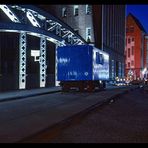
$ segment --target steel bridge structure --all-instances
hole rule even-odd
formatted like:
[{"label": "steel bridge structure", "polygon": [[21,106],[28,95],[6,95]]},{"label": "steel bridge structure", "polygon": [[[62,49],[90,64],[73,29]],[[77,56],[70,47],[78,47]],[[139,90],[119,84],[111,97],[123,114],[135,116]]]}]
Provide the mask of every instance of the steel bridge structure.
[{"label": "steel bridge structure", "polygon": [[[46,83],[46,70],[48,65],[46,65],[46,45],[47,41],[54,43],[56,46],[72,45],[87,44],[85,40],[79,35],[69,26],[60,20],[43,10],[33,5],[0,5],[0,13],[6,17],[8,18],[6,22],[5,19],[0,20],[0,32],[15,32],[19,33],[19,89],[25,89],[26,87],[26,62],[27,58],[26,56],[27,46],[27,42],[26,38],[27,34],[35,36],[39,38],[40,38],[40,49],[38,52],[34,53],[32,51],[32,56],[34,56],[35,60],[38,60],[40,67],[40,87],[45,87]],[[38,59],[36,58],[38,55]]]}]

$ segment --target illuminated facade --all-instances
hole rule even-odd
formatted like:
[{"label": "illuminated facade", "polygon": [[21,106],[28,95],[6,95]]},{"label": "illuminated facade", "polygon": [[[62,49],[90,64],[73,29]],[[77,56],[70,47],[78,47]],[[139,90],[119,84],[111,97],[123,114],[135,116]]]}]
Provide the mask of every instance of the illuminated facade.
[{"label": "illuminated facade", "polygon": [[144,79],[148,79],[148,35],[146,34],[144,38],[144,70],[143,68],[142,74]]},{"label": "illuminated facade", "polygon": [[146,31],[145,30],[137,18],[130,13],[127,17],[126,22],[126,43],[125,54],[126,58],[125,63],[126,66],[125,67],[126,77],[133,80],[139,79],[143,79],[143,76],[142,71],[143,71],[145,66],[146,58],[143,57],[147,54],[144,55],[145,51],[144,44],[145,41],[144,41],[147,37],[145,35]]},{"label": "illuminated facade", "polygon": [[117,77],[123,78],[125,73],[124,72],[124,63],[125,35],[125,5],[89,5],[85,4],[87,5],[40,5],[41,8],[43,8],[63,21],[75,30],[75,32],[81,35],[86,41],[88,43],[92,45],[109,53],[110,59],[110,70],[109,77],[110,75],[110,80],[114,80]]}]

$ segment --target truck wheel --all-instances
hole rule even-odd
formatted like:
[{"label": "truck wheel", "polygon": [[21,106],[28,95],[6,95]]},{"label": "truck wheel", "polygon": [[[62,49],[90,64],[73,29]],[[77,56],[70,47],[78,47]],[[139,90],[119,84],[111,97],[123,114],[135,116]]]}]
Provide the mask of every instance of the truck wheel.
[{"label": "truck wheel", "polygon": [[87,87],[87,91],[89,92],[93,92],[95,88],[95,86],[93,82],[88,82]]}]

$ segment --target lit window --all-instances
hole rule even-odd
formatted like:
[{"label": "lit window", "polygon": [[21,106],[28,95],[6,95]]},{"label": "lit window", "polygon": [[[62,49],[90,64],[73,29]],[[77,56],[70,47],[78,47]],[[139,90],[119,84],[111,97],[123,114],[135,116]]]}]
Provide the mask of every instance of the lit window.
[{"label": "lit window", "polygon": [[128,38],[128,43],[130,43],[130,38]]},{"label": "lit window", "polygon": [[130,48],[128,48],[128,57],[130,57]]},{"label": "lit window", "polygon": [[132,37],[132,41],[134,41],[134,37]]},{"label": "lit window", "polygon": [[87,28],[86,29],[86,41],[89,42],[90,42],[91,38],[91,28],[89,27]]},{"label": "lit window", "polygon": [[91,14],[91,6],[90,5],[86,5],[86,13],[87,15]]},{"label": "lit window", "polygon": [[112,60],[112,70],[111,68],[112,74],[112,80],[114,77],[114,60]]},{"label": "lit window", "polygon": [[132,55],[134,55],[134,46],[132,46]]},{"label": "lit window", "polygon": [[74,5],[74,16],[78,16],[78,5]]},{"label": "lit window", "polygon": [[130,68],[130,62],[128,62],[128,68]]},{"label": "lit window", "polygon": [[62,8],[62,17],[66,17],[67,15],[67,10],[64,6],[64,8]]}]

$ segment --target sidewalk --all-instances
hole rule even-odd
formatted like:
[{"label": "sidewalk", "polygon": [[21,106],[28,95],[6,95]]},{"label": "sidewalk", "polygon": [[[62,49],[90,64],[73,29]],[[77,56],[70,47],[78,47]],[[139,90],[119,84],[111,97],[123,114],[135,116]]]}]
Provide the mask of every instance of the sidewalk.
[{"label": "sidewalk", "polygon": [[[0,102],[8,101],[13,100],[24,98],[36,96],[47,94],[59,92],[61,91],[61,87],[59,86],[57,87],[51,87],[45,88],[41,88],[26,90],[17,90],[6,92],[0,92]],[[116,86],[111,85],[107,85],[107,86],[108,89],[121,88]]]},{"label": "sidewalk", "polygon": [[19,99],[23,98],[36,96],[41,95],[53,93],[62,91],[61,90],[61,87],[50,87],[48,88],[42,88],[27,90],[19,90],[8,92],[4,92],[0,93],[0,102],[8,101],[13,100]]},{"label": "sidewalk", "polygon": [[[109,102],[117,96],[118,99],[119,95],[126,93],[132,89],[135,89],[135,87],[124,87],[126,88],[115,89],[117,90],[110,89],[112,90],[103,91],[95,93],[61,93],[48,95],[43,97],[42,96],[34,97],[27,99],[20,99],[20,101],[13,101],[1,102],[0,105],[1,114],[0,115],[0,143],[6,143],[25,142],[29,142],[30,139],[32,143],[33,142],[38,142],[38,139],[32,139],[35,135],[47,130],[51,130],[55,132],[54,129],[57,130],[57,126],[60,127],[60,125],[67,124],[67,121],[71,120],[71,119],[84,114],[104,103]],[[43,89],[38,89],[32,90],[29,94],[29,90],[20,91],[16,92],[11,92],[7,94],[7,97],[12,98],[12,93],[14,97],[26,97],[26,95],[34,95],[53,92],[54,91],[58,91],[61,89],[58,87],[54,87],[51,92],[51,88]],[[5,96],[6,97],[5,93],[1,95],[1,98]]]}]

